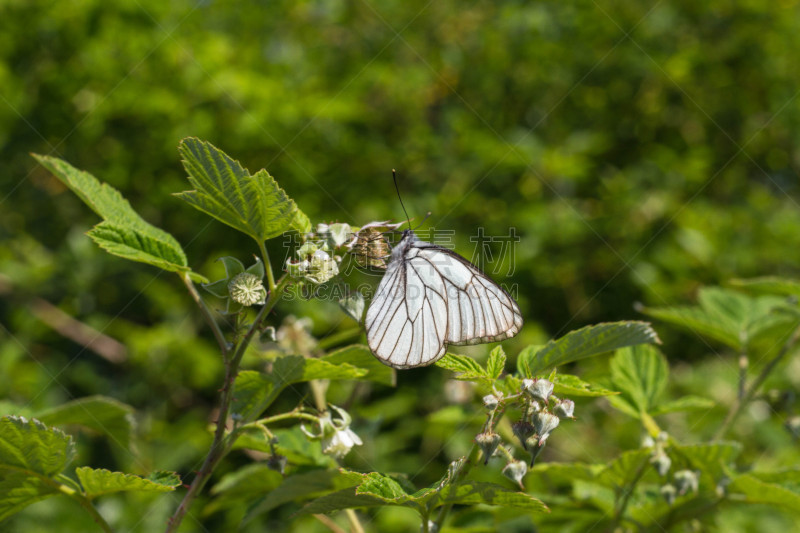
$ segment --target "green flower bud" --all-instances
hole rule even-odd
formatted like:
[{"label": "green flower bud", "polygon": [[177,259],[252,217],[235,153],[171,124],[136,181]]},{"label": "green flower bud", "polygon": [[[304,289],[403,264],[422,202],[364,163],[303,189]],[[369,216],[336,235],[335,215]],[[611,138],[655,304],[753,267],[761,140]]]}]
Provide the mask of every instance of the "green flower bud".
[{"label": "green flower bud", "polygon": [[542,411],[533,415],[533,425],[539,437],[540,444],[542,443],[548,438],[550,433],[559,425],[560,420],[557,415]]},{"label": "green flower bud", "polygon": [[546,379],[525,379],[523,382],[523,389],[533,398],[546,404],[554,389],[554,384]]},{"label": "green flower bud", "polygon": [[228,289],[231,299],[235,302],[245,306],[249,306],[258,304],[262,306],[265,302],[267,293],[263,285],[262,280],[255,275],[247,272],[243,272],[235,276],[228,284]]},{"label": "green flower bud", "polygon": [[671,460],[669,456],[661,450],[659,449],[650,459],[651,464],[653,464],[660,476],[665,476],[669,472],[671,465]]},{"label": "green flower bud", "polygon": [[665,484],[660,489],[660,493],[667,503],[670,507],[674,502],[677,494],[677,490],[674,486],[670,484]]},{"label": "green flower bud", "polygon": [[504,476],[518,484],[523,491],[524,489],[522,481],[528,469],[527,463],[515,459],[514,461],[510,462],[503,468],[502,472]]},{"label": "green flower bud", "polygon": [[540,440],[539,435],[532,435],[526,442],[527,448],[531,454],[530,467],[533,467],[536,459],[546,444],[546,440]]},{"label": "green flower bud", "polygon": [[493,394],[489,394],[482,398],[484,405],[487,410],[491,411],[497,408],[499,403],[499,399]]},{"label": "green flower bud", "polygon": [[527,446],[526,443],[527,439],[533,435],[535,431],[533,425],[525,421],[519,421],[512,424],[512,430],[515,436],[519,439],[522,446],[527,450]]},{"label": "green flower bud", "polygon": [[569,399],[564,399],[558,401],[553,408],[553,413],[557,415],[560,418],[567,418],[574,419],[573,412],[574,414],[574,402]]},{"label": "green flower bud", "polygon": [[693,492],[698,492],[698,476],[694,471],[684,469],[674,473],[674,483],[680,495],[683,495],[690,491]]},{"label": "green flower bud", "polygon": [[501,437],[496,433],[490,431],[484,433],[478,434],[475,439],[476,443],[482,451],[484,459],[484,465],[486,465],[497,449],[501,441]]}]

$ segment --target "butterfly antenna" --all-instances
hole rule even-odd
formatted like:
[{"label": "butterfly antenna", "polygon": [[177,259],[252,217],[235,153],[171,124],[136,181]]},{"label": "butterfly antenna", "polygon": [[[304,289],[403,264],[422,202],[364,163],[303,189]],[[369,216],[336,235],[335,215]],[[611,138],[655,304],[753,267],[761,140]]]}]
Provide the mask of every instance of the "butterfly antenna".
[{"label": "butterfly antenna", "polygon": [[407,220],[409,228],[411,227],[409,215],[408,214],[403,203],[400,193],[399,188],[396,177],[396,170],[392,169],[393,180],[401,206],[407,218]]},{"label": "butterfly antenna", "polygon": [[425,222],[431,215],[431,214],[430,210],[423,219],[414,230],[415,230],[422,226]]}]

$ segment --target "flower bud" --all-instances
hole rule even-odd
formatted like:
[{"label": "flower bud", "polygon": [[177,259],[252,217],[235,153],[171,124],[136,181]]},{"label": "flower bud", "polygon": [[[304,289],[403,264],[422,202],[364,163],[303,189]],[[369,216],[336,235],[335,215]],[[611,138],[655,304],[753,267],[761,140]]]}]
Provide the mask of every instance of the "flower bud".
[{"label": "flower bud", "polygon": [[559,425],[560,419],[556,415],[543,411],[533,415],[533,424],[536,432],[539,436],[540,443],[542,443],[548,438],[550,433]]},{"label": "flower bud", "polygon": [[278,472],[283,475],[288,462],[288,457],[278,454],[273,454],[268,457],[266,463],[268,468]]},{"label": "flower bud", "polygon": [[525,421],[519,421],[512,424],[512,430],[514,434],[520,441],[523,447],[527,449],[526,440],[533,435],[535,431],[533,425]]},{"label": "flower bud", "polygon": [[697,492],[698,488],[698,476],[694,471],[684,469],[674,473],[674,483],[680,495],[683,495],[690,491],[693,492]]},{"label": "flower bud", "polygon": [[503,468],[502,473],[509,479],[515,482],[524,490],[522,480],[527,472],[528,468],[527,463],[517,460],[515,460],[510,462]]},{"label": "flower bud", "polygon": [[532,435],[526,442],[527,448],[531,454],[530,467],[533,467],[536,459],[546,445],[546,441],[540,440],[538,435]]},{"label": "flower bud", "polygon": [[655,446],[655,441],[650,435],[646,435],[642,438],[641,443],[641,447],[646,448],[650,448],[654,446]]},{"label": "flower bud", "polygon": [[677,492],[675,487],[670,484],[665,484],[660,489],[660,493],[667,503],[670,507],[674,502],[676,497]]},{"label": "flower bud", "polygon": [[567,418],[574,419],[573,412],[574,414],[574,402],[569,399],[564,399],[557,402],[553,409],[553,413],[555,414],[560,418]]},{"label": "flower bud", "polygon": [[534,399],[547,403],[554,389],[554,384],[546,379],[525,379],[523,382],[523,389]]},{"label": "flower bud", "polygon": [[490,394],[483,397],[483,403],[487,410],[494,410],[498,406],[499,400],[494,394]]},{"label": "flower bud", "polygon": [[501,437],[496,433],[490,431],[476,435],[475,441],[483,453],[484,459],[484,464],[486,465],[495,452],[501,441]]},{"label": "flower bud", "polygon": [[732,481],[728,476],[723,476],[718,482],[715,487],[716,494],[719,498],[723,498],[727,496],[728,492],[728,486]]},{"label": "flower bud", "polygon": [[228,285],[228,290],[232,300],[242,305],[247,306],[264,303],[266,299],[266,289],[264,288],[262,280],[255,275],[247,272],[242,272],[231,279]]},{"label": "flower bud", "polygon": [[653,464],[660,476],[665,476],[668,472],[671,466],[671,460],[669,456],[661,450],[659,450],[650,458],[650,462]]}]

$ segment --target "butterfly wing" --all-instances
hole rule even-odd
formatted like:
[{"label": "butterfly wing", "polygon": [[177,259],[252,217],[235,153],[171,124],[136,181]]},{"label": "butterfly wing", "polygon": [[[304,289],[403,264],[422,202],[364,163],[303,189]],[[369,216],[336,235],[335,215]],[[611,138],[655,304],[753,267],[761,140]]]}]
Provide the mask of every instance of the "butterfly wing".
[{"label": "butterfly wing", "polygon": [[437,360],[445,353],[447,344],[474,344],[497,341],[514,336],[523,324],[517,305],[508,293],[487,277],[476,267],[451,250],[414,239],[399,243],[399,253],[395,254],[367,312],[366,323],[368,343],[373,353],[386,364],[398,368],[409,368],[427,365]]},{"label": "butterfly wing", "polygon": [[453,251],[436,245],[419,241],[413,244],[420,250],[412,262],[419,264],[424,261],[440,275],[444,286],[448,311],[447,332],[445,340],[448,344],[461,345],[476,344],[499,341],[515,336],[521,328],[523,320],[517,303],[505,290],[484,274],[481,270]]}]

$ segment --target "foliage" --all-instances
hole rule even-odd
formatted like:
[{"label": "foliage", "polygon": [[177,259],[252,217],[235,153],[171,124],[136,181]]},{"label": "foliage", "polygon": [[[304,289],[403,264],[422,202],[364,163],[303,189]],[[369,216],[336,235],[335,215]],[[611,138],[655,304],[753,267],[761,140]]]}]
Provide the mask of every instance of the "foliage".
[{"label": "foliage", "polygon": [[[175,471],[188,486],[200,472],[211,473],[182,524],[182,531],[327,531],[330,526],[353,530],[354,515],[368,531],[418,531],[421,515],[451,531],[630,529],[752,531],[791,530],[796,522],[800,423],[797,411],[798,258],[797,161],[797,3],[546,3],[270,2],[235,6],[224,2],[81,2],[53,11],[51,1],[5,2],[0,55],[0,181],[0,413],[7,444],[2,448],[3,530],[37,531],[44,520],[66,531],[122,530],[161,531],[188,489],[152,472]],[[370,220],[405,220],[391,184],[389,169],[397,167],[404,204],[422,228],[474,261],[484,251],[486,272],[513,291],[526,320],[522,333],[498,347],[452,347],[442,366],[396,373],[368,354],[358,323],[380,272],[381,259],[366,258],[373,271],[351,270],[340,237]],[[230,304],[226,258],[251,266],[259,277],[279,274],[253,293],[283,288],[285,297],[267,309]],[[546,413],[567,413],[573,399],[575,421],[565,416],[541,445],[519,441],[511,422],[535,419],[528,410],[546,380],[553,386]],[[382,504],[320,517],[311,511],[341,492]],[[476,442],[491,416],[501,447],[484,466]],[[535,463],[518,482],[502,472],[510,456],[526,465],[538,446]],[[215,468],[202,469],[221,419],[224,424]],[[347,429],[363,441],[340,460],[322,451],[354,440]],[[286,262],[310,267],[278,286]],[[632,304],[658,323],[658,350],[652,327],[637,321]],[[218,414],[223,395],[231,397],[231,417]],[[490,413],[482,399],[501,393],[504,397]],[[193,283],[220,279],[211,295]],[[344,409],[351,423],[336,415],[326,402]],[[374,478],[393,492],[371,491]],[[238,382],[227,374],[238,356]],[[18,447],[33,453],[18,465]]]}]

